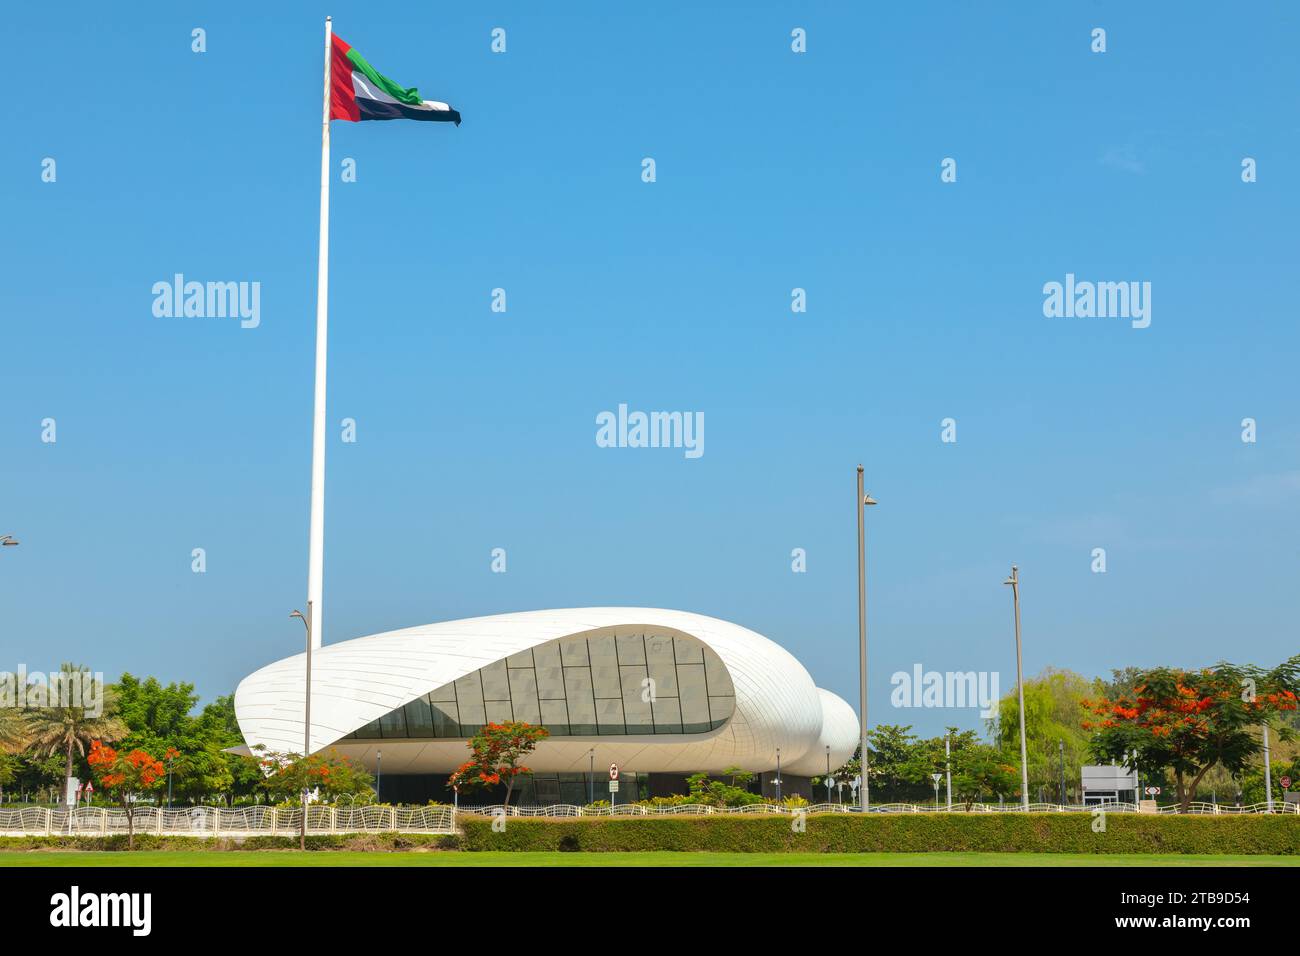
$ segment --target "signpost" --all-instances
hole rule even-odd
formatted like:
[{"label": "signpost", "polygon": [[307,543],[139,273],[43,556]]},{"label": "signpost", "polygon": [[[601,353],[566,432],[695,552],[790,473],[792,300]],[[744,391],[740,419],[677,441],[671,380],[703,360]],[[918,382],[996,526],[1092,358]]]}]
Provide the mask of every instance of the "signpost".
[{"label": "signpost", "polygon": [[619,791],[619,769],[616,763],[611,763],[609,770],[609,788],[611,809],[616,804],[616,795]]}]

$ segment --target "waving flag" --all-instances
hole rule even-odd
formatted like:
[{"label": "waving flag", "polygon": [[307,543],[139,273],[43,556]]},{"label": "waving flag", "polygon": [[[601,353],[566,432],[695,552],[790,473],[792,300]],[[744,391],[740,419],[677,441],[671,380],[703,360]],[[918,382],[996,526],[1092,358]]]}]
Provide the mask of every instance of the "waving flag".
[{"label": "waving flag", "polygon": [[347,43],[333,34],[332,18],[326,16],[323,47],[321,161],[314,402],[313,418],[307,609],[303,618],[308,630],[306,693],[304,699],[304,753],[310,752],[311,649],[322,646],[324,627],[323,584],[324,556],[324,509],[328,319],[330,143],[331,120],[337,119],[349,121],[407,119],[461,123],[461,114],[446,103],[422,100],[416,88],[404,89],[377,71]]},{"label": "waving flag", "polygon": [[355,50],[337,35],[332,35],[331,74],[331,107],[330,118],[350,121],[408,119],[431,121],[448,121],[460,125],[461,115],[446,103],[421,99],[416,88],[404,89],[378,72]]}]

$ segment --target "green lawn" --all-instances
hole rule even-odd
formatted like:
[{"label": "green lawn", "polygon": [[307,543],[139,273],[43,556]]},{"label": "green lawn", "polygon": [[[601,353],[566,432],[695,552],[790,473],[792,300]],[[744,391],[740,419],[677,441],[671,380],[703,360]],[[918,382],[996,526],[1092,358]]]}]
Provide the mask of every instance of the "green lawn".
[{"label": "green lawn", "polygon": [[534,866],[835,866],[923,867],[928,866],[1086,866],[1095,867],[1146,866],[1190,867],[1203,866],[1300,866],[1300,856],[1104,854],[898,853],[883,854],[701,853],[647,852],[629,853],[427,852],[287,851],[144,851],[133,853],[97,851],[42,851],[0,853],[0,867],[26,866],[83,867],[109,866],[180,867],[306,866],[461,866],[484,867]]}]

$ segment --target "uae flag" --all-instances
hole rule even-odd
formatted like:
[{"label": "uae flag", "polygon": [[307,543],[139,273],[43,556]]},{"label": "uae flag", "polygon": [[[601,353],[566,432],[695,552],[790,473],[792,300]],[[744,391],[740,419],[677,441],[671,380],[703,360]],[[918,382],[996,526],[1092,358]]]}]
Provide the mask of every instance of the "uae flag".
[{"label": "uae flag", "polygon": [[409,119],[429,121],[449,121],[459,125],[461,121],[460,113],[444,102],[422,100],[416,88],[404,89],[378,72],[355,50],[337,35],[332,35],[331,80],[331,118],[351,121]]}]

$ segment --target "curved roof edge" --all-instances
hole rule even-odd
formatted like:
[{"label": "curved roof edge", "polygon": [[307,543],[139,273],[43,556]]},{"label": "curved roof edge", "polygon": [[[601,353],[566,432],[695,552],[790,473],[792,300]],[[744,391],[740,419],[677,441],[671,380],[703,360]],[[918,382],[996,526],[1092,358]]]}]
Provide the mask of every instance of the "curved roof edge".
[{"label": "curved roof edge", "polygon": [[[505,657],[564,637],[596,631],[643,627],[684,634],[700,641],[715,651],[730,674],[736,695],[735,713],[724,727],[704,735],[662,738],[680,749],[680,768],[691,768],[690,760],[727,761],[756,769],[774,760],[778,747],[787,767],[817,747],[826,700],[802,665],[790,653],[759,633],[720,619],[684,611],[634,607],[596,607],[518,612],[416,626],[326,645],[313,651],[311,753],[320,750],[411,700]],[[248,745],[288,752],[301,752],[303,740],[305,655],[301,653],[266,666],[241,681],[235,693],[236,715]]]}]

